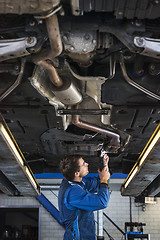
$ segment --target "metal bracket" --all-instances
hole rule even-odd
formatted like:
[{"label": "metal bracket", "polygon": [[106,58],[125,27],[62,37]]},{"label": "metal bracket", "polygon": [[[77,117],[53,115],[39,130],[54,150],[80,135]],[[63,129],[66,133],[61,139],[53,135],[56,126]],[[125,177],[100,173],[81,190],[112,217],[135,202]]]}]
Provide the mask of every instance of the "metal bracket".
[{"label": "metal bracket", "polygon": [[109,109],[58,109],[57,112],[59,115],[84,115],[82,116],[87,115],[108,115],[111,110]]},{"label": "metal bracket", "polygon": [[134,42],[135,46],[139,47],[144,49],[140,54],[156,58],[158,58],[159,60],[160,56],[160,39],[155,39],[151,38],[141,37],[136,36],[135,38],[134,36]]},{"label": "metal bracket", "polygon": [[149,96],[150,96],[155,99],[160,101],[160,95],[158,95],[154,93],[140,85],[130,78],[129,77],[127,73],[124,61],[123,53],[122,55],[121,53],[120,58],[120,64],[121,68],[124,78],[128,83],[141,91]]},{"label": "metal bracket", "polygon": [[83,81],[103,81],[111,79],[115,76],[116,62],[115,58],[112,57],[114,56],[110,56],[110,60],[109,65],[110,63],[109,67],[110,65],[110,75],[108,77],[98,76],[81,76],[74,72],[73,70],[67,61],[65,63],[73,76],[77,79]]},{"label": "metal bracket", "polygon": [[24,37],[26,38],[12,39],[0,40],[0,50],[1,48],[0,55],[0,61],[2,61],[15,58],[18,57],[29,55],[31,53],[26,49],[29,48],[30,48],[36,45],[37,41],[36,37]]}]

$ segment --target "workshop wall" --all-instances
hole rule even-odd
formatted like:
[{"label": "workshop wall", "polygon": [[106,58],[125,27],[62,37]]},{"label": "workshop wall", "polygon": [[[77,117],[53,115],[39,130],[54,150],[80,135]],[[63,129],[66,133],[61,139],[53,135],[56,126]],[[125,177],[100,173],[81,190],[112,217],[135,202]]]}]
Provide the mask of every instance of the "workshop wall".
[{"label": "workshop wall", "polygon": [[[63,238],[64,229],[58,224],[48,212],[48,211],[44,209],[36,199],[31,197],[10,197],[0,193],[0,206],[40,206],[40,240],[51,240],[55,239],[58,240],[62,240]],[[151,240],[158,240],[160,235],[160,198],[157,198],[156,204],[146,204],[145,209],[142,210],[141,204],[134,203],[134,198],[131,198],[132,202],[132,222],[142,222],[147,224],[144,228],[144,233],[151,233]],[[122,197],[119,191],[112,191],[111,198],[108,207],[105,212],[124,232],[124,223],[130,221],[130,202],[129,197]],[[104,217],[104,227],[115,240],[120,240],[124,239],[122,234],[106,219]],[[57,206],[57,197],[58,191],[44,191],[43,194],[48,197],[49,200]],[[105,240],[109,239],[105,233]],[[96,212],[95,217],[96,219]]]},{"label": "workshop wall", "polygon": [[0,207],[12,207],[16,206],[21,207],[27,207],[35,207],[39,206],[40,208],[40,240],[51,240],[55,239],[58,240],[62,240],[63,238],[64,231],[63,229],[57,222],[49,213],[35,198],[31,197],[10,197],[3,194],[0,194]]},{"label": "workshop wall", "polygon": [[[133,196],[131,199],[132,213],[132,222],[139,222],[146,223],[146,225],[143,229],[145,234],[149,234],[150,232],[150,239],[153,240],[158,240],[160,235],[160,198],[156,198],[156,204],[145,204],[145,206],[140,203],[135,203]],[[113,191],[111,195],[110,201],[108,207],[105,211],[105,212],[124,232],[125,222],[130,222],[130,201],[129,197],[122,197],[119,191]],[[104,219],[104,226],[109,233],[114,239],[115,240],[121,240],[123,236],[105,217]]]}]

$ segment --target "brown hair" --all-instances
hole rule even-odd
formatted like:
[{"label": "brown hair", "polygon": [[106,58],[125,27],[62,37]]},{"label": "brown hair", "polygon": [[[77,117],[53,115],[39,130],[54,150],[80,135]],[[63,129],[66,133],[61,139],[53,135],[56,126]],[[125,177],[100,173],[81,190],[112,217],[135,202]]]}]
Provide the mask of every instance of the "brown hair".
[{"label": "brown hair", "polygon": [[71,181],[73,180],[75,176],[75,172],[78,172],[80,170],[79,161],[79,159],[82,157],[79,155],[71,155],[64,157],[60,162],[59,167],[60,171],[67,180]]}]

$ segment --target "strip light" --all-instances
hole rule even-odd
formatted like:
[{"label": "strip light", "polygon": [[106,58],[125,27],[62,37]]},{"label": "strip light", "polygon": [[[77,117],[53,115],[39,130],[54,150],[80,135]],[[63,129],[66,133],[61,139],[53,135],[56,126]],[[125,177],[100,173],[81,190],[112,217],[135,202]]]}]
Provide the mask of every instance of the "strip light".
[{"label": "strip light", "polygon": [[30,171],[28,167],[25,167],[25,170],[28,177],[34,187],[37,188],[36,180],[35,180]]},{"label": "strip light", "polygon": [[22,157],[21,158],[20,154],[17,149],[15,144],[10,136],[2,123],[0,123],[0,133],[10,149],[13,153],[16,158],[23,167],[24,165],[24,163]]},{"label": "strip light", "polygon": [[[158,127],[156,128],[158,128],[158,132],[156,131],[157,129],[156,129],[154,133],[146,146],[139,159],[140,159],[139,164],[139,166],[141,166],[151,151],[155,145],[158,141],[160,137],[160,133],[159,124]],[[156,135],[155,132],[156,132],[157,132]]]},{"label": "strip light", "polygon": [[142,152],[136,163],[133,167],[127,178],[124,183],[124,188],[128,188],[127,187],[136,174],[140,169],[142,165],[146,159],[149,154],[152,150],[160,138],[160,124],[159,124],[149,140],[146,146]]},{"label": "strip light", "polygon": [[132,172],[131,174],[127,179],[124,185],[125,188],[127,188],[127,187],[136,174],[138,171],[138,165]]},{"label": "strip light", "polygon": [[39,191],[39,187],[38,183],[35,178],[26,162],[24,157],[19,148],[15,140],[10,131],[5,122],[1,116],[0,114],[0,121],[3,121],[1,122],[0,123],[0,134],[10,150],[13,154],[19,164],[27,177],[29,180],[31,184],[35,189]]}]

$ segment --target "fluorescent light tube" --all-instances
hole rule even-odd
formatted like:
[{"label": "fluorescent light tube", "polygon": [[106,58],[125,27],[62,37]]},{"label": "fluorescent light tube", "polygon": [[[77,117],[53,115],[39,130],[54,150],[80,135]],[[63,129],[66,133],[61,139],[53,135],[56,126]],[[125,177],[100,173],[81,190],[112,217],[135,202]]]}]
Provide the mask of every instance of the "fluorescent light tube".
[{"label": "fluorescent light tube", "polygon": [[142,157],[143,158],[140,158],[139,166],[141,166],[151,151],[159,139],[160,137],[160,129],[158,132],[152,140],[151,142],[147,147],[145,152]]},{"label": "fluorescent light tube", "polygon": [[32,184],[35,188],[36,190],[37,188],[36,180],[35,180],[27,166],[25,167],[25,171],[27,175],[27,176],[31,182]]},{"label": "fluorescent light tube", "polygon": [[127,179],[124,185],[125,188],[127,188],[127,187],[131,181],[138,171],[138,165],[133,171],[129,177]]},{"label": "fluorescent light tube", "polygon": [[10,149],[13,153],[16,158],[23,167],[24,165],[24,163],[22,158],[16,147],[15,143],[13,141],[7,131],[2,123],[0,123],[0,133]]}]

